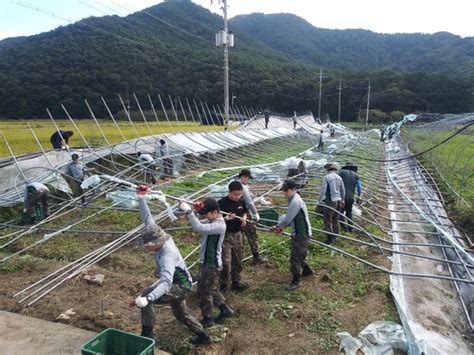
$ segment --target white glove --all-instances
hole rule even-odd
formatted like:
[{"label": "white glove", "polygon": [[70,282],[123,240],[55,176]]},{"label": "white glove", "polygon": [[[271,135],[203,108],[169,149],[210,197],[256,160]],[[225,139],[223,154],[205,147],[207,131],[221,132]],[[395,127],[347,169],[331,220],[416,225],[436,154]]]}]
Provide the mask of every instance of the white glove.
[{"label": "white glove", "polygon": [[149,302],[146,297],[144,297],[138,296],[135,300],[135,305],[139,308],[143,308],[147,306]]},{"label": "white glove", "polygon": [[260,221],[260,217],[258,213],[258,211],[254,216],[255,221],[258,222]]},{"label": "white glove", "polygon": [[179,209],[184,212],[187,213],[191,211],[191,208],[189,204],[183,201],[181,201],[179,205]]}]

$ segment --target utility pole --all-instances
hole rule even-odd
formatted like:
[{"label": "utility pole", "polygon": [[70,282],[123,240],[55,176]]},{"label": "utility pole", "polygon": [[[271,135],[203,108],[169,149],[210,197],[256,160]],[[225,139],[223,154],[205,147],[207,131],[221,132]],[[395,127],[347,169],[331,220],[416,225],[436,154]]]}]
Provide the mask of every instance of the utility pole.
[{"label": "utility pole", "polygon": [[341,79],[339,82],[339,97],[338,114],[338,123],[340,124],[341,108],[341,90],[342,92],[341,83]]},{"label": "utility pole", "polygon": [[371,84],[369,80],[368,93],[367,103],[366,116],[366,127],[368,124],[369,113],[370,101],[371,85]]},{"label": "utility pole", "polygon": [[219,0],[218,2],[223,4],[222,8],[224,17],[224,28],[216,33],[216,45],[224,48],[224,115],[223,119],[225,128],[223,129],[228,129],[229,113],[229,47],[233,47],[234,43],[234,38],[232,32],[229,33],[228,24],[228,16],[227,11],[228,9],[227,0]]},{"label": "utility pole", "polygon": [[318,119],[321,120],[321,104],[322,86],[322,67],[320,68],[319,85],[319,96],[318,113]]}]

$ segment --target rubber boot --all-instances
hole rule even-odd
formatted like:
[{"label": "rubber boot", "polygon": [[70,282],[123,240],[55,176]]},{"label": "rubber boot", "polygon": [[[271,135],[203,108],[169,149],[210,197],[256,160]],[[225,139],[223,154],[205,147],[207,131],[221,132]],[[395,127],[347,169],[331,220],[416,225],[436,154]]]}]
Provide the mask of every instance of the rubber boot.
[{"label": "rubber boot", "polygon": [[300,285],[300,279],[297,277],[293,277],[292,281],[287,285],[287,291],[292,291],[299,287]]},{"label": "rubber boot", "polygon": [[209,317],[205,316],[200,322],[204,328],[206,328],[210,327],[214,325],[214,319],[213,317]]},{"label": "rubber boot", "polygon": [[226,318],[231,317],[234,313],[234,311],[226,304],[222,304],[224,305],[219,306],[220,312],[218,316],[214,318],[214,322],[216,323],[220,323],[224,321]]},{"label": "rubber boot", "polygon": [[141,336],[149,338],[154,340],[154,331],[153,327],[146,326],[142,325],[142,329]]},{"label": "rubber boot", "polygon": [[313,275],[314,273],[314,271],[307,265],[303,265],[303,268],[301,276],[303,277],[307,277]]},{"label": "rubber boot", "polygon": [[233,282],[231,288],[233,291],[237,291],[238,292],[246,290],[248,287],[249,289],[249,285],[248,283],[238,282]]},{"label": "rubber boot", "polygon": [[198,335],[193,336],[191,339],[191,343],[195,345],[200,345],[213,343],[211,337],[205,332]]},{"label": "rubber boot", "polygon": [[330,245],[330,244],[334,243],[336,238],[333,236],[328,236],[326,240],[325,239],[324,244]]},{"label": "rubber boot", "polygon": [[262,264],[267,262],[267,260],[261,256],[260,255],[259,253],[254,253],[253,256],[252,264]]}]

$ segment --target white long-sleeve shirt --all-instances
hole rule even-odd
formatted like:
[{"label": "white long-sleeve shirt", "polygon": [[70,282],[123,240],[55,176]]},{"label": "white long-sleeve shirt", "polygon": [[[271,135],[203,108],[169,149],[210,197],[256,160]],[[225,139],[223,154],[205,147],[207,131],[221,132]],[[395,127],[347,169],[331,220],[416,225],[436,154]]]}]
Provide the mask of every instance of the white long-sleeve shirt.
[{"label": "white long-sleeve shirt", "polygon": [[149,165],[154,163],[154,159],[153,158],[150,154],[146,153],[144,153],[140,155],[139,160],[139,165],[140,169],[143,169]]}]

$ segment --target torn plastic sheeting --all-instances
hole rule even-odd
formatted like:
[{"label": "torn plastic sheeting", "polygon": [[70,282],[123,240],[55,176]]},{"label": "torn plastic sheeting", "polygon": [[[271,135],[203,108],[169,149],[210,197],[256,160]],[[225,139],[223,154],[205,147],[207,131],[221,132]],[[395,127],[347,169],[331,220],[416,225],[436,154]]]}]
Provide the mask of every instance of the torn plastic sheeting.
[{"label": "torn plastic sheeting", "polygon": [[357,354],[357,350],[361,350],[364,354],[371,355],[384,355],[393,354],[393,349],[398,349],[406,353],[408,350],[408,343],[402,326],[394,322],[382,321],[377,321],[370,324],[361,331],[356,338],[353,337],[347,332],[336,333],[341,340],[340,349],[344,349],[346,355],[350,355]]},{"label": "torn plastic sheeting", "polygon": [[222,198],[228,195],[228,185],[218,185],[212,184],[209,186],[210,192],[210,197],[217,198]]},{"label": "torn plastic sheeting", "polygon": [[277,183],[281,181],[279,173],[274,173],[272,169],[268,167],[256,167],[250,169],[253,176],[256,181],[262,182]]},{"label": "torn plastic sheeting", "polygon": [[362,212],[361,209],[357,208],[359,207],[353,206],[352,211],[352,212],[355,217],[359,217],[362,216]]},{"label": "torn plastic sheeting", "polygon": [[323,158],[316,160],[305,160],[305,164],[307,168],[316,167],[323,167],[328,162],[327,159]]},{"label": "torn plastic sheeting", "polygon": [[[138,205],[138,203],[136,195],[136,191],[132,190],[119,189],[114,191],[108,192],[106,195],[106,199],[111,200],[113,204],[116,204],[128,208],[136,208]],[[160,191],[150,191],[145,198],[149,201],[158,200],[163,204],[164,203],[168,216],[172,222],[178,219],[174,214],[170,205],[166,200],[166,196]]]}]

